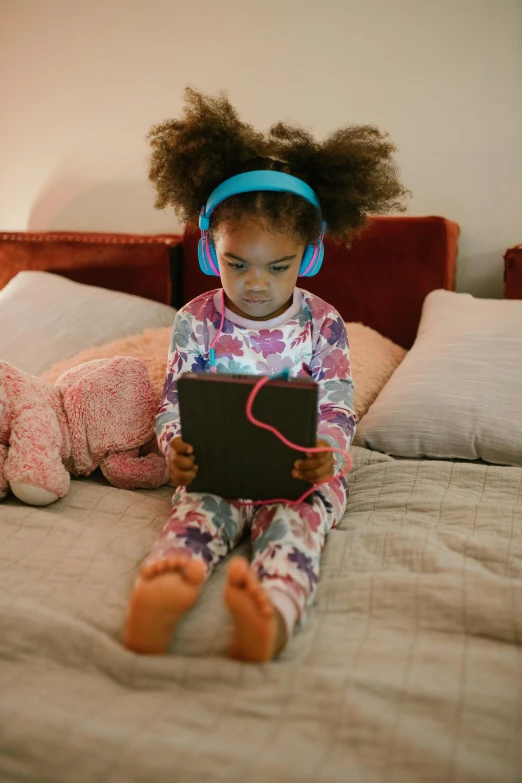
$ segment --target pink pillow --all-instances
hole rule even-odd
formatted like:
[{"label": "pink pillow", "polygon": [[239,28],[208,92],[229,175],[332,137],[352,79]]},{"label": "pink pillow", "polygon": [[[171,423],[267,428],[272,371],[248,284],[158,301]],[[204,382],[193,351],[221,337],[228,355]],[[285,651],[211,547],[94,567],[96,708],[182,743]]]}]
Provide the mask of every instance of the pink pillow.
[{"label": "pink pillow", "polygon": [[42,378],[53,384],[64,371],[84,362],[100,358],[110,358],[118,355],[131,356],[142,359],[147,365],[152,384],[159,398],[162,391],[165,378],[167,357],[169,346],[171,330],[171,326],[154,329],[148,329],[140,333],[112,341],[100,346],[85,349],[66,360],[56,363],[42,374]]},{"label": "pink pillow", "polygon": [[[358,420],[362,418],[403,358],[407,351],[369,327],[359,323],[347,323],[350,344],[352,371],[355,384],[355,409]],[[87,349],[66,360],[54,365],[41,376],[53,384],[62,372],[89,360],[100,358],[108,358],[119,355],[139,357],[147,364],[152,383],[159,397],[163,388],[171,327],[150,329],[138,334],[113,341],[101,346]]]},{"label": "pink pillow", "polygon": [[364,416],[407,353],[406,349],[400,346],[373,329],[361,323],[351,322],[346,324],[349,340],[352,375],[355,386],[355,392],[354,407],[358,421]]}]

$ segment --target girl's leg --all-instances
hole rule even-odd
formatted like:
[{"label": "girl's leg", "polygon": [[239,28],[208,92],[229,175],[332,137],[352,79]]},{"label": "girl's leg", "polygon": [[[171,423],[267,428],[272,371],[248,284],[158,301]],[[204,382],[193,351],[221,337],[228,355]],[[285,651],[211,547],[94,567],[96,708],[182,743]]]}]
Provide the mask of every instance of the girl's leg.
[{"label": "girl's leg", "polygon": [[225,600],[234,618],[235,625],[231,655],[246,660],[270,660],[283,649],[291,635],[297,622],[303,618],[306,608],[313,602],[319,575],[320,558],[328,531],[343,516],[347,495],[335,491],[331,494],[329,486],[326,491],[314,493],[312,504],[303,503],[298,506],[282,505],[266,506],[255,512],[252,528],[253,558],[251,567],[242,558],[236,558],[230,562]]},{"label": "girl's leg", "polygon": [[166,652],[178,622],[197,600],[205,579],[217,564],[239,540],[243,531],[245,515],[238,506],[213,495],[186,492],[182,491],[167,523],[142,567],[131,598],[125,633],[125,645],[138,653],[161,654]]}]

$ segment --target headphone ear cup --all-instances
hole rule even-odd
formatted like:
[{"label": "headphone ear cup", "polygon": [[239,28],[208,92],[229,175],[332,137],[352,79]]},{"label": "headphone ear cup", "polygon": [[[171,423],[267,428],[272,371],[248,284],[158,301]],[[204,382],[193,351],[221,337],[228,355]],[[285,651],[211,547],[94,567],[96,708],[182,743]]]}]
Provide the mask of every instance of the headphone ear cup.
[{"label": "headphone ear cup", "polygon": [[298,276],[300,277],[304,276],[308,276],[307,270],[310,266],[310,263],[312,259],[315,248],[313,245],[309,244],[306,248],[300,266]]},{"label": "headphone ear cup", "polygon": [[211,260],[210,264],[212,271],[211,273],[215,276],[220,276],[219,268],[219,264],[214,244],[212,239],[207,235],[207,243],[208,251]]},{"label": "headphone ear cup", "polygon": [[318,255],[316,259],[312,273],[314,275],[318,273],[321,268],[323,262],[324,256],[324,245],[322,241],[321,241]]},{"label": "headphone ear cup", "polygon": [[214,247],[212,241],[208,236],[207,232],[203,231],[200,239],[198,243],[198,258],[201,271],[206,275],[215,276],[219,276],[219,267]]},{"label": "headphone ear cup", "polygon": [[317,246],[311,244],[307,246],[299,270],[298,276],[303,277],[310,277],[315,275],[320,270],[324,256],[324,245],[322,239],[320,239]]},{"label": "headphone ear cup", "polygon": [[200,238],[198,245],[198,256],[199,264],[201,271],[205,274],[209,274],[205,257],[204,242],[203,238]]}]

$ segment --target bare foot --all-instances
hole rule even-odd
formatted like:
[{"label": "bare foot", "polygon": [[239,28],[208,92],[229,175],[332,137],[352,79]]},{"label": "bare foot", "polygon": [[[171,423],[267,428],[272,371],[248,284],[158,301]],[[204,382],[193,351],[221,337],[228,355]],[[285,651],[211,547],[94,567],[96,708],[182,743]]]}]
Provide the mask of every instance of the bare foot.
[{"label": "bare foot", "polygon": [[200,561],[191,559],[182,555],[174,555],[143,567],[131,598],[125,633],[125,646],[136,652],[150,654],[166,654],[173,634],[180,619],[192,606],[199,596],[206,574],[205,565]]},{"label": "bare foot", "polygon": [[259,662],[271,660],[285,647],[287,640],[286,628],[283,619],[274,607],[258,579],[251,569],[247,560],[237,557],[230,562],[224,596],[225,602],[234,619],[234,629],[230,652],[231,657],[246,661],[255,661]]}]

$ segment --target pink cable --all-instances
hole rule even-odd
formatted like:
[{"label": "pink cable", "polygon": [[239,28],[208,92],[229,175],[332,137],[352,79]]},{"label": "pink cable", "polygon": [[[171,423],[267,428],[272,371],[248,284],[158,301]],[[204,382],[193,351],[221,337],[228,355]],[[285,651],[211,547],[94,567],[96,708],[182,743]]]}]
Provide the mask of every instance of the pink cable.
[{"label": "pink cable", "polygon": [[296,505],[302,502],[320,486],[333,480],[346,476],[352,466],[352,460],[348,452],[341,449],[330,447],[315,447],[305,448],[293,443],[286,438],[275,428],[255,418],[252,412],[253,403],[258,393],[263,386],[270,381],[270,377],[267,376],[260,379],[256,384],[250,393],[247,401],[246,412],[247,417],[252,424],[271,432],[286,445],[291,448],[306,453],[322,453],[329,452],[342,454],[345,458],[347,462],[347,466],[345,470],[328,479],[324,479],[313,486],[294,501],[282,498],[278,498],[262,501],[250,501],[238,502],[242,506],[248,506],[267,505],[277,503],[286,503],[290,505]]},{"label": "pink cable", "polygon": [[218,340],[222,332],[224,323],[225,315],[225,293],[223,287],[222,292],[222,308],[220,324],[218,331],[211,344],[209,349],[211,369],[212,372],[216,373],[217,371],[214,361],[214,347]]}]

